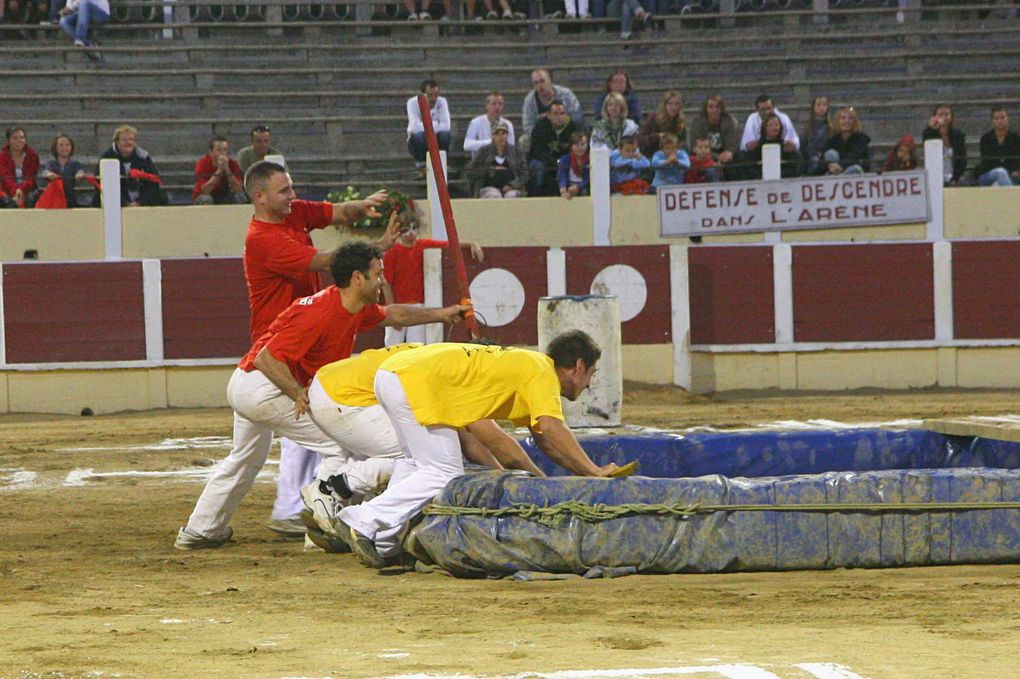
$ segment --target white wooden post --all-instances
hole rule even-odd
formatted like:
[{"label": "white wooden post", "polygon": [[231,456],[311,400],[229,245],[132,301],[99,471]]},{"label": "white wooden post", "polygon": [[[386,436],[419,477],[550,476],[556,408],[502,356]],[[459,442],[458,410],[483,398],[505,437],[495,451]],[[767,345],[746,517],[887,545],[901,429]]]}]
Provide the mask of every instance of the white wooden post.
[{"label": "white wooden post", "polygon": [[926,239],[933,242],[944,239],[944,206],[943,145],[941,139],[929,139],[924,142],[924,166],[927,178],[930,218],[926,228]]},{"label": "white wooden post", "polygon": [[[781,179],[781,146],[778,144],[765,144],[762,149],[762,179],[765,181],[777,180]],[[767,243],[777,243],[782,242],[781,232],[776,231],[764,232],[764,241]]]},{"label": "white wooden post", "polygon": [[121,202],[120,163],[117,159],[102,159],[100,163],[100,178],[102,190],[102,204],[104,223],[104,250],[106,259],[118,259],[122,257],[122,225]]},{"label": "white wooden post", "polygon": [[611,245],[610,233],[611,227],[611,192],[610,181],[609,150],[605,147],[593,147],[590,151],[590,188],[593,216],[593,245]]},{"label": "white wooden post", "polygon": [[690,347],[690,306],[688,251],[688,245],[670,245],[671,322],[674,368],[674,384],[688,390],[692,390],[692,373]]}]

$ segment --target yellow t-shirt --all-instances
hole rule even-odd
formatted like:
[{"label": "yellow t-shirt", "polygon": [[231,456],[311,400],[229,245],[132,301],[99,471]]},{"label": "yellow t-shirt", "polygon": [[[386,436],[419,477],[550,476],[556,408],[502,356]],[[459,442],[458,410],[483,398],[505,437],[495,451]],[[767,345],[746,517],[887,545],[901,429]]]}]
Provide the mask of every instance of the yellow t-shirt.
[{"label": "yellow t-shirt", "polygon": [[379,349],[370,349],[362,352],[356,356],[328,364],[317,371],[316,375],[325,392],[335,403],[351,406],[370,406],[378,403],[374,393],[374,379],[379,366],[387,359],[396,353],[411,349],[422,347],[421,343],[405,343]]},{"label": "yellow t-shirt", "polygon": [[462,427],[482,419],[509,419],[519,426],[526,425],[535,426],[539,417],[548,416],[563,420],[560,385],[552,359],[542,353],[518,348],[442,342],[390,356],[379,368],[397,373],[418,422],[424,426],[439,425]]}]

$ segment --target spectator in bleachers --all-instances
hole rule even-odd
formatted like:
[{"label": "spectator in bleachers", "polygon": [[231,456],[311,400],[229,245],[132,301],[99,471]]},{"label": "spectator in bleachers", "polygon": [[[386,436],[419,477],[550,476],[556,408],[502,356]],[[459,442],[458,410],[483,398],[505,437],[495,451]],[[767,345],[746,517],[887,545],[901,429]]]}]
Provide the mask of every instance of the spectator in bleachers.
[{"label": "spectator in bleachers", "polygon": [[870,171],[870,137],[862,132],[858,112],[852,107],[839,109],[836,119],[837,132],[829,138],[823,150],[821,162],[816,170],[816,174],[859,174]]},{"label": "spectator in bleachers", "polygon": [[433,18],[429,10],[431,4],[431,0],[418,0],[416,8],[416,0],[404,0],[404,5],[407,12],[407,19],[412,21],[417,20],[430,20]]},{"label": "spectator in bleachers", "polygon": [[65,4],[65,0],[49,0],[47,7],[45,2],[40,4],[40,11],[42,15],[43,7],[46,7],[45,18],[40,18],[40,25],[47,26],[58,25],[61,16],[60,12]]},{"label": "spectator in bleachers", "polygon": [[690,159],[691,166],[685,176],[685,183],[696,183],[717,182],[721,180],[720,173],[712,154],[709,138],[695,138],[693,155]]},{"label": "spectator in bleachers", "polygon": [[918,168],[917,151],[917,145],[912,135],[908,134],[902,137],[887,157],[882,169],[883,173],[889,172],[914,170]]},{"label": "spectator in bleachers", "polygon": [[539,68],[532,71],[531,76],[533,90],[526,95],[522,108],[522,126],[519,145],[524,149],[529,148],[530,138],[535,126],[539,120],[547,116],[549,108],[554,100],[560,100],[566,108],[568,114],[579,129],[584,127],[584,120],[581,104],[572,91],[565,87],[553,84],[550,71],[545,68]]},{"label": "spectator in bleachers", "polygon": [[62,180],[67,208],[74,208],[78,206],[75,190],[76,183],[84,179],[86,174],[82,164],[74,158],[75,146],[74,142],[67,134],[58,134],[54,139],[51,146],[52,159],[47,160],[42,171],[42,176],[51,182],[58,179]]},{"label": "spectator in bleachers", "polygon": [[686,122],[682,107],[682,98],[678,92],[670,90],[664,93],[658,109],[646,119],[639,129],[637,135],[639,147],[645,157],[652,157],[661,148],[660,135],[666,133],[676,134],[682,149],[687,147],[687,135]]},{"label": "spectator in bleachers", "polygon": [[207,154],[200,158],[195,165],[195,183],[192,193],[193,202],[197,205],[213,205],[234,204],[247,202],[243,188],[243,174],[237,161],[229,156],[229,142],[225,137],[217,136],[210,140]]},{"label": "spectator in bleachers", "polygon": [[627,116],[628,112],[626,100],[621,94],[613,92],[608,94],[603,102],[602,116],[593,126],[591,134],[591,147],[605,147],[612,151],[618,149],[624,137],[636,137],[638,130],[637,124]]},{"label": "spectator in bleachers", "polygon": [[555,99],[551,104],[546,116],[538,121],[533,131],[530,149],[528,153],[528,171],[529,175],[528,196],[553,196],[559,193],[557,173],[559,160],[570,152],[573,136],[581,131],[569,116],[563,102]]},{"label": "spectator in bleachers", "polygon": [[775,116],[779,118],[783,131],[782,145],[785,152],[799,151],[800,142],[794,126],[787,115],[775,108],[771,99],[767,94],[762,94],[755,101],[756,112],[750,115],[745,124],[740,147],[742,151],[755,151],[763,135],[762,129],[764,121],[770,116]]},{"label": "spectator in bleachers", "polygon": [[829,139],[836,131],[829,114],[829,104],[827,96],[817,96],[812,99],[811,108],[808,119],[805,123],[801,137],[801,154],[804,161],[804,174],[809,175],[817,174],[824,148]]},{"label": "spectator in bleachers", "polygon": [[627,72],[623,69],[617,69],[608,77],[603,90],[595,101],[594,114],[594,121],[601,120],[604,101],[610,93],[618,93],[625,98],[628,109],[628,117],[637,124],[641,125],[641,105],[637,94],[633,92],[633,87]]},{"label": "spectator in bleachers", "polygon": [[764,144],[778,144],[781,148],[781,178],[800,176],[801,158],[797,149],[789,149],[786,139],[783,119],[773,112],[769,112],[765,116],[761,129],[760,135],[751,149],[744,152],[745,179],[760,179],[762,175],[762,158]]},{"label": "spectator in bleachers", "polygon": [[252,128],[250,135],[251,145],[244,147],[239,151],[237,159],[242,175],[247,172],[248,168],[256,162],[264,160],[267,155],[279,155],[279,151],[272,147],[272,136],[270,128],[265,125],[258,125]]},{"label": "spectator in bleachers", "polygon": [[492,129],[492,142],[480,149],[478,155],[472,160],[467,169],[467,174],[472,183],[472,194],[478,198],[521,198],[527,184],[527,165],[523,154],[514,146],[508,143],[509,129],[503,122],[497,122]]},{"label": "spectator in bleachers", "polygon": [[[76,47],[97,47],[96,41],[89,36],[89,30],[110,20],[110,8],[108,0],[67,0],[67,4],[59,11],[62,16],[60,23],[61,28],[73,41]],[[93,52],[85,52],[91,55]]]},{"label": "spectator in bleachers", "polygon": [[650,185],[642,176],[642,171],[650,168],[650,161],[642,155],[637,145],[636,136],[625,136],[620,140],[619,147],[610,153],[610,178],[611,192],[626,195],[643,195],[649,192]]},{"label": "spectator in bleachers", "polygon": [[655,172],[651,187],[657,189],[661,186],[684,184],[686,173],[691,166],[690,158],[686,152],[680,148],[679,138],[674,134],[666,132],[661,135],[661,149],[655,152],[651,160],[651,167]]},{"label": "spectator in bleachers", "polygon": [[933,108],[933,112],[922,134],[922,140],[935,139],[941,139],[943,146],[943,179],[946,186],[958,184],[966,169],[967,161],[966,138],[963,132],[953,127],[954,117],[951,108],[948,104],[938,104]]},{"label": "spectator in bleachers", "polygon": [[[440,88],[439,83],[432,79],[427,79],[421,83],[420,90],[426,97],[430,106],[433,125],[440,151],[448,151],[451,137],[451,117],[447,100],[439,94]],[[408,99],[406,106],[408,119],[407,134],[407,147],[410,154],[413,158],[420,173],[424,176],[427,147],[423,122],[418,102],[417,95]]]},{"label": "spectator in bleachers", "polygon": [[37,152],[28,145],[26,132],[23,128],[17,126],[6,129],[6,144],[0,152],[0,190],[6,197],[6,207],[20,208],[33,207],[39,194],[36,182],[40,167],[40,160]]},{"label": "spectator in bleachers", "polygon": [[589,195],[590,189],[590,174],[589,141],[588,137],[583,131],[572,133],[570,141],[570,152],[562,156],[558,161],[557,173],[560,195],[568,200],[578,195]]},{"label": "spectator in bleachers", "polygon": [[1009,121],[1007,109],[1002,106],[994,106],[991,112],[992,129],[982,136],[980,142],[981,159],[977,170],[978,182],[981,186],[1012,186],[1020,183],[1020,135],[1009,130]]},{"label": "spectator in bleachers", "polygon": [[516,139],[512,123],[502,116],[504,104],[504,97],[500,92],[494,91],[487,94],[485,106],[486,113],[473,118],[469,124],[464,141],[464,151],[470,153],[473,159],[480,149],[491,142],[491,130],[495,124],[502,121],[508,127],[508,144],[516,145]]},{"label": "spectator in bleachers", "polygon": [[[137,145],[137,129],[128,125],[122,125],[115,130],[111,147],[102,152],[99,159],[117,159],[120,165],[121,205],[127,207],[168,205],[168,197],[162,188],[158,170],[154,161],[147,151]],[[101,197],[98,191],[93,200],[93,207],[101,205]]]},{"label": "spectator in bleachers", "polygon": [[[564,0],[565,13],[567,18],[575,18],[590,19],[591,15],[589,11],[589,0]],[[600,106],[596,106],[596,111],[600,110]]]},{"label": "spectator in bleachers", "polygon": [[606,12],[606,16],[621,16],[621,29],[620,38],[625,40],[631,37],[635,19],[642,27],[649,26],[652,19],[652,14],[644,9],[638,0],[610,0]]},{"label": "spectator in bleachers", "polygon": [[692,140],[708,138],[713,160],[720,166],[720,180],[728,174],[730,178],[736,178],[737,173],[732,168],[738,153],[740,141],[740,133],[736,119],[727,110],[723,98],[719,95],[710,95],[704,100],[699,113],[691,118],[689,134]]}]

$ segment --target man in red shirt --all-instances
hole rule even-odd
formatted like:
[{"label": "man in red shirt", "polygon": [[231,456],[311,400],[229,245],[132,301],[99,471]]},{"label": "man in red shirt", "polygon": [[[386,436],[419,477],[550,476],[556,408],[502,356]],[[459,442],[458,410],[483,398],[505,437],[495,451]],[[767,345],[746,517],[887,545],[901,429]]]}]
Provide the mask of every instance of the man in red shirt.
[{"label": "man in red shirt", "polygon": [[[424,300],[424,280],[423,253],[426,248],[446,248],[449,241],[418,238],[416,226],[412,224],[404,228],[394,246],[384,253],[384,267],[387,272],[387,280],[383,288],[383,296],[386,304],[422,304]],[[406,342],[425,343],[425,326],[418,326],[412,329],[393,325],[385,329],[385,345],[390,346]],[[480,262],[484,260],[484,251],[475,241],[460,240],[461,247],[469,249],[473,257]]]},{"label": "man in red shirt", "polygon": [[195,166],[196,181],[192,193],[193,201],[196,205],[223,204],[233,204],[246,202],[243,195],[242,174],[238,162],[229,156],[229,141],[224,137],[218,136],[212,138],[209,144],[209,153],[198,160]]},{"label": "man in red shirt", "polygon": [[359,240],[341,246],[333,256],[331,272],[337,284],[294,302],[269,327],[235,369],[227,389],[228,401],[234,410],[233,449],[212,474],[185,527],[180,528],[174,547],[187,550],[222,546],[233,535],[228,523],[268,456],[274,433],[291,439],[294,443],[327,455],[343,455],[342,449],[309,418],[307,388],[319,367],[351,356],[357,332],[394,323],[405,325],[438,322],[457,323],[469,307],[454,305],[442,308],[422,308],[400,305],[383,307],[376,304],[383,281],[382,250]]},{"label": "man in red shirt", "polygon": [[[319,272],[329,271],[331,252],[318,251],[311,241],[310,231],[331,225],[338,226],[349,224],[367,216],[374,217],[380,215],[375,209],[385,201],[387,195],[381,191],[363,200],[336,204],[297,200],[290,176],[282,165],[261,161],[253,164],[245,177],[245,191],[252,199],[254,211],[245,240],[244,267],[249,296],[251,340],[253,344],[267,331],[274,320],[296,299],[312,295],[321,289]],[[284,437],[281,441],[281,456],[277,494],[268,527],[284,535],[299,537],[305,532],[298,515],[304,507],[299,490],[313,481],[320,457]],[[394,219],[387,232],[376,244],[384,250],[392,246],[398,233],[398,226]]]}]

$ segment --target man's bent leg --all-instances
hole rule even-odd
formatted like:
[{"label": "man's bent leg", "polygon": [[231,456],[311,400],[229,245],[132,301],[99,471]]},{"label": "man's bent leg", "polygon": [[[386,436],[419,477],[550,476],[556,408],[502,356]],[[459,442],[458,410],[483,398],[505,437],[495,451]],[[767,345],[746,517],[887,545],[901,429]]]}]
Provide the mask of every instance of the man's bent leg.
[{"label": "man's bent leg", "polygon": [[287,519],[296,516],[304,507],[300,494],[301,488],[313,482],[320,464],[320,457],[318,453],[303,447],[284,437],[280,442],[281,452],[277,491],[271,516],[271,520]]}]

